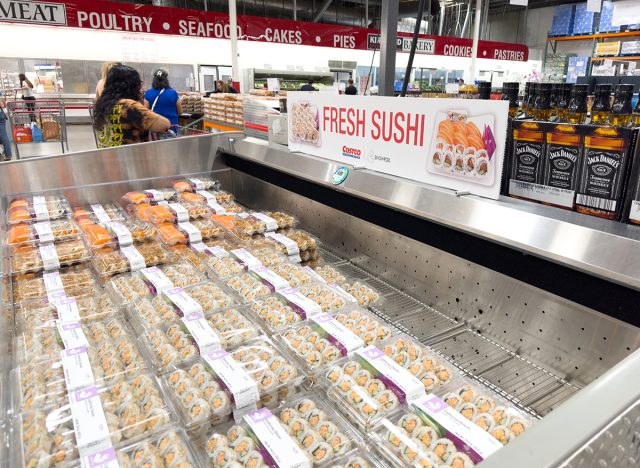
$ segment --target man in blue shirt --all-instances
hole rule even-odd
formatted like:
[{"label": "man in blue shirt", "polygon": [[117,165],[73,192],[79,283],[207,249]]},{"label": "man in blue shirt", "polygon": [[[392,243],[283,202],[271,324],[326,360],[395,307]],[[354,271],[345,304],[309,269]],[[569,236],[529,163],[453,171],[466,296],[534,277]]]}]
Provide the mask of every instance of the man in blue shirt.
[{"label": "man in blue shirt", "polygon": [[311,79],[309,79],[307,84],[303,85],[300,89],[302,91],[317,91],[317,90],[313,85],[314,81]]}]

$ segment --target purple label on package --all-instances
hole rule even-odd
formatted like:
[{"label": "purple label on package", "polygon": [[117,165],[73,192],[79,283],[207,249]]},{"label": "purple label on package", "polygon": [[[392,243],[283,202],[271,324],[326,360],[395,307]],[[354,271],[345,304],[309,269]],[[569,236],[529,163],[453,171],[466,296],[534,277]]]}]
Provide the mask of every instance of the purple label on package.
[{"label": "purple label on package", "polygon": [[269,418],[273,417],[273,415],[267,408],[263,408],[249,413],[247,416],[252,422],[257,423],[261,422]]},{"label": "purple label on package", "polygon": [[94,386],[95,387],[84,388],[86,389],[79,390],[73,393],[75,402],[81,402],[98,396],[98,389]]},{"label": "purple label on package", "polygon": [[[52,295],[53,301],[51,301],[55,308],[59,321],[64,323],[67,322],[77,322],[81,319],[75,297],[67,298],[62,291]],[[57,297],[55,296],[62,294],[62,297]]]},{"label": "purple label on package", "polygon": [[88,341],[82,330],[80,322],[72,322],[64,323],[58,322],[57,325],[58,333],[65,349],[70,349],[89,345]]},{"label": "purple label on package", "polygon": [[326,339],[340,349],[341,354],[345,356],[358,349],[364,346],[364,341],[329,314],[323,313],[311,317],[311,321],[315,323],[326,335]]},{"label": "purple label on package", "polygon": [[82,460],[82,468],[118,468],[119,464],[117,460],[117,456],[115,450],[111,447],[105,449],[97,451],[86,456]]},{"label": "purple label on package", "polygon": [[86,353],[88,348],[85,346],[80,346],[82,347],[73,348],[65,350],[62,351],[63,354],[69,357],[78,355],[84,353]]},{"label": "purple label on package", "polygon": [[168,289],[163,291],[164,295],[172,302],[175,307],[177,313],[182,316],[196,312],[202,314],[203,312],[202,308],[199,303],[186,293],[183,289],[178,287],[177,288]]}]

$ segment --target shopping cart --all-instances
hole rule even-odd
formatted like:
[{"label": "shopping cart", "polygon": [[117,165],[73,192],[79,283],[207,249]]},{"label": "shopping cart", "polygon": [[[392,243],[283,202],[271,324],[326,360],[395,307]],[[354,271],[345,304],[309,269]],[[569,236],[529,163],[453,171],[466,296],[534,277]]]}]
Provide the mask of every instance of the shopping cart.
[{"label": "shopping cart", "polygon": [[65,108],[61,100],[36,100],[30,101],[16,100],[7,102],[7,108],[9,112],[9,122],[14,141],[16,152],[16,158],[20,160],[19,145],[26,143],[41,143],[60,142],[63,154],[68,148]]}]

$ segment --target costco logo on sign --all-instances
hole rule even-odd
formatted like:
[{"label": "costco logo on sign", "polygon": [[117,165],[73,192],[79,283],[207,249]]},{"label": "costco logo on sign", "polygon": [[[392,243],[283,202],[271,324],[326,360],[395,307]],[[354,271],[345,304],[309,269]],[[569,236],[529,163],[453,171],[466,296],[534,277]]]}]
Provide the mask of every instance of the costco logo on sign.
[{"label": "costco logo on sign", "polygon": [[360,159],[362,153],[360,149],[347,147],[348,146],[343,146],[342,149],[342,154],[343,156],[357,159]]}]

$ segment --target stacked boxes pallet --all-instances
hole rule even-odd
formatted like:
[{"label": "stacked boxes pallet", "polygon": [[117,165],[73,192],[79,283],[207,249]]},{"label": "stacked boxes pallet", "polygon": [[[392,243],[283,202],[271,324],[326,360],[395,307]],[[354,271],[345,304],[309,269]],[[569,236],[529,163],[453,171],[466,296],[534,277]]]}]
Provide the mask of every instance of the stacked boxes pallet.
[{"label": "stacked boxes pallet", "polygon": [[210,97],[204,99],[204,108],[205,118],[227,123],[233,125],[240,126],[244,125],[243,110],[243,96],[236,94],[215,94]]}]

